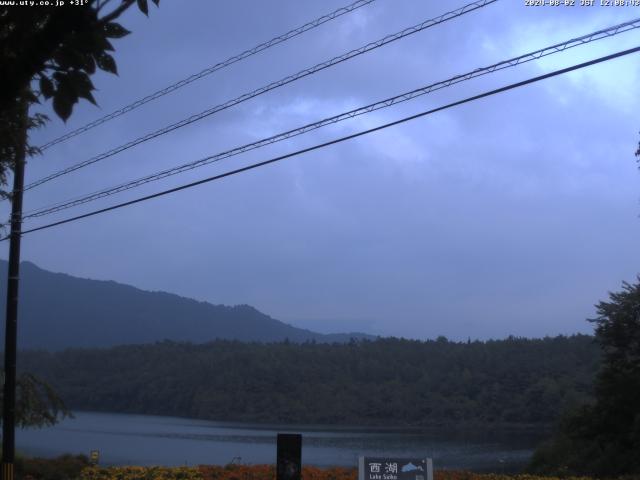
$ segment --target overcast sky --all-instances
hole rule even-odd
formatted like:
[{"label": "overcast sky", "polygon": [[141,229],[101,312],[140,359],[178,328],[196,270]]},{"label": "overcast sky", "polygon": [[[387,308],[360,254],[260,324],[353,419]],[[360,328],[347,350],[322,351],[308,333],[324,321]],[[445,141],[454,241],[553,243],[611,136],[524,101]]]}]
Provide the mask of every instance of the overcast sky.
[{"label": "overcast sky", "polygon": [[[454,339],[552,335],[593,331],[585,319],[594,316],[594,304],[636,277],[640,258],[640,176],[634,156],[640,131],[640,53],[448,110],[389,129],[196,188],[23,237],[22,258],[50,270],[88,278],[114,280],[148,290],[161,290],[218,304],[249,304],[277,319],[322,332],[356,331],[428,339],[442,334]],[[41,207],[256,140],[337,113],[640,16],[638,7],[526,7],[523,0],[502,0],[460,18],[429,29],[266,94],[26,193],[25,210]],[[115,42],[119,76],[96,74],[98,108],[82,103],[66,125],[56,118],[31,138],[34,144],[42,143],[217,62],[347,4],[348,0],[302,1],[165,1],[146,18],[133,8],[121,20],[134,34]],[[377,0],[372,4],[235,65],[47,151],[27,165],[28,182],[327,59],[465,4],[459,1]],[[640,30],[630,32],[480,78],[389,108],[74,209],[25,224],[31,227],[192,181],[390,121],[519,80],[640,44]],[[6,259],[9,245],[0,246]]]}]

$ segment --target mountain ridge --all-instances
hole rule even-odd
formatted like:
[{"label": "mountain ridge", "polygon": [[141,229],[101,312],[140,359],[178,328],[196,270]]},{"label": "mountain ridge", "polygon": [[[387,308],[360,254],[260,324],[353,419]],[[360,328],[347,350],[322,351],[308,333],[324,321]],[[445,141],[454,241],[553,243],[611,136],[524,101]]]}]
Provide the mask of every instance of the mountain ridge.
[{"label": "mountain ridge", "polygon": [[[163,291],[149,291],[110,280],[97,280],[77,277],[64,273],[49,272],[28,261],[21,263],[21,274],[18,340],[19,348],[57,350],[73,347],[95,348],[127,344],[151,343],[166,340],[200,343],[219,339],[255,342],[274,342],[288,340],[294,342],[314,341],[323,343],[346,342],[353,338],[376,338],[359,332],[349,333],[323,334],[296,327],[276,319],[246,304],[232,306],[218,305]],[[0,292],[6,291],[7,262],[0,259]],[[6,298],[0,293],[0,308],[5,309]]]}]

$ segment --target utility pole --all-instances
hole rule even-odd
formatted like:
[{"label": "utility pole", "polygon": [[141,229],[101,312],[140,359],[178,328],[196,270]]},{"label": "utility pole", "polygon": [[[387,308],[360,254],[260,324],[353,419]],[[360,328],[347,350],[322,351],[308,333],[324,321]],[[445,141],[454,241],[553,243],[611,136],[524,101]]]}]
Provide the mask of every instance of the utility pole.
[{"label": "utility pole", "polygon": [[15,438],[16,366],[18,305],[22,207],[27,140],[28,102],[23,98],[19,107],[18,116],[18,127],[15,142],[15,158],[13,188],[11,199],[12,205],[8,275],[7,287],[4,370],[2,445],[2,480],[14,480]]}]

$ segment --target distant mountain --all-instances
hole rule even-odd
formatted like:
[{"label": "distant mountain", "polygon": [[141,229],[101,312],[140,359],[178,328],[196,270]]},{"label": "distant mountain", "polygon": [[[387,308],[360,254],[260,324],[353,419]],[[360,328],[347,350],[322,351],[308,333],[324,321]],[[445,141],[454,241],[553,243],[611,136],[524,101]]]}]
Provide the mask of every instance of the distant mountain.
[{"label": "distant mountain", "polygon": [[[164,292],[151,292],[111,281],[102,281],[78,278],[65,274],[46,271],[29,262],[22,262],[21,273],[18,339],[20,349],[43,349],[52,351],[72,347],[107,347],[125,344],[151,343],[166,340],[200,343],[218,339],[226,339],[253,342],[270,342],[288,339],[293,342],[315,341],[320,342],[346,342],[353,338],[374,338],[361,333],[322,334],[298,328],[272,318],[248,305],[226,306],[207,303]],[[0,259],[0,308],[4,319],[6,293],[7,262]],[[0,338],[4,341],[4,324]]]}]

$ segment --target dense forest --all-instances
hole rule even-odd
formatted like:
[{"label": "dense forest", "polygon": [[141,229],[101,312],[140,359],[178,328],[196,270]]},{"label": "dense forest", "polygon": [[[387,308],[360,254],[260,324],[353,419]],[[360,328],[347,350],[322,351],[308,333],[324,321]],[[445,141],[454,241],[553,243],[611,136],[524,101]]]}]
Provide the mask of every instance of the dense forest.
[{"label": "dense forest", "polygon": [[592,475],[601,478],[614,478],[624,475],[634,479],[640,478],[640,386],[640,275],[634,285],[624,282],[621,291],[609,294],[609,300],[599,302],[596,306],[597,317],[591,321],[596,325],[595,338],[601,348],[601,363],[593,384],[593,399],[588,403],[564,413],[552,438],[535,451],[530,468],[533,472],[562,475]]},{"label": "dense forest", "polygon": [[502,424],[507,425],[547,425],[555,421],[565,409],[590,401],[593,379],[599,364],[599,348],[591,336],[578,335],[534,340],[515,338],[497,341],[451,342],[444,338],[425,342],[400,339],[355,340],[348,344],[294,343],[285,342],[268,344],[219,341],[203,344],[166,342],[99,349],[69,349],[61,352],[25,351],[20,353],[18,366],[49,381],[72,409],[169,415],[226,421],[422,426]]}]

